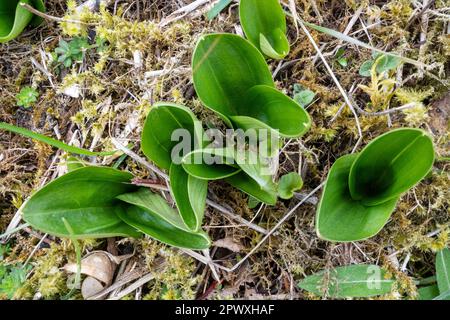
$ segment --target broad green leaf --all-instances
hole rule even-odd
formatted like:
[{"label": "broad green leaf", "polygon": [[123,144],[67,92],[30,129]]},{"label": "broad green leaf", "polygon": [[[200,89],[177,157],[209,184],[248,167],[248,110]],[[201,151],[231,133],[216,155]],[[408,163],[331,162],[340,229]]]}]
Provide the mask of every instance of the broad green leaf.
[{"label": "broad green leaf", "polygon": [[32,24],[36,26],[40,23],[41,19],[36,17],[29,11],[19,5],[19,2],[31,5],[40,11],[45,11],[45,7],[42,0],[2,0],[0,3],[0,43],[8,42],[20,35],[27,26],[27,25]]},{"label": "broad green leaf", "polygon": [[[257,119],[272,128],[279,130],[281,136],[288,137],[297,137],[302,135],[309,130],[311,124],[311,120],[307,112],[296,102],[271,86],[263,85],[256,85],[247,91],[245,97],[245,102],[240,108],[240,114]],[[234,117],[230,118],[234,121]]]},{"label": "broad green leaf", "polygon": [[322,271],[310,276],[299,282],[299,287],[307,291],[315,294],[319,296],[325,296],[333,298],[370,297],[386,294],[391,292],[394,280],[385,278],[385,272],[379,267],[375,265],[353,265],[336,268],[328,272]]},{"label": "broad green leaf", "polygon": [[210,180],[219,180],[236,174],[242,170],[235,165],[233,165],[234,159],[230,155],[229,151],[225,148],[207,148],[193,151],[187,155],[182,160],[182,165],[185,171],[190,175],[199,179]]},{"label": "broad green leaf", "polygon": [[295,191],[297,191],[301,189],[303,185],[303,181],[301,177],[298,173],[294,172],[293,172],[286,174],[281,177],[278,186],[278,194],[280,198],[285,199],[289,199],[293,197]]},{"label": "broad green leaf", "polygon": [[432,167],[434,160],[434,154],[433,143],[430,137],[423,131],[419,129],[405,128],[393,130],[380,136],[369,143],[359,154],[351,168],[349,178],[349,182],[350,194],[354,200],[360,200],[365,205],[372,206],[377,205],[392,199],[396,199],[402,194],[410,189],[426,176]]},{"label": "broad green leaf", "polygon": [[131,226],[148,235],[153,238],[166,244],[178,247],[198,250],[207,249],[210,245],[210,241],[207,235],[203,231],[193,232],[186,230],[183,222],[175,210],[170,207],[162,197],[146,189],[143,189],[137,192],[120,196],[120,199],[131,204],[123,206],[123,210],[120,211],[119,215],[121,219]]},{"label": "broad green leaf", "polygon": [[[187,153],[197,148],[201,144],[203,133],[201,125],[192,112],[186,107],[170,103],[157,103],[151,108],[144,125],[141,141],[143,153],[151,160],[160,167],[169,170],[173,160],[172,154],[174,147],[184,142],[188,142],[187,150],[181,149],[179,150]],[[188,141],[184,141],[182,137],[172,137],[173,134],[176,129],[185,129],[188,136]],[[182,156],[185,155],[175,151],[176,155],[180,157],[180,165]],[[178,141],[172,141],[176,139],[181,139]],[[182,130],[178,131],[182,134]]]},{"label": "broad green leaf", "polygon": [[233,0],[221,0],[211,9],[210,10],[206,15],[208,20],[212,20],[213,19],[230,4]]},{"label": "broad green leaf", "polygon": [[443,294],[450,290],[450,250],[446,248],[437,252],[436,261],[436,275],[437,283],[439,290],[440,294]]},{"label": "broad green leaf", "polygon": [[228,118],[229,116],[244,115],[239,110],[239,106],[241,106],[248,90],[257,85],[266,85],[274,87],[271,73],[262,55],[254,46],[244,39],[236,35],[230,34],[210,34],[201,37],[196,46],[194,51],[192,64],[193,72],[193,80],[196,91],[203,104],[220,115],[223,120],[231,127],[231,123]]},{"label": "broad green leaf", "polygon": [[418,289],[419,300],[432,300],[438,296],[439,296],[439,290],[437,285],[430,285],[432,286],[423,287]]},{"label": "broad green leaf", "polygon": [[450,300],[450,290],[447,291],[442,293],[441,293],[436,297],[432,299],[434,300]]},{"label": "broad green leaf", "polygon": [[180,213],[185,224],[190,230],[195,231],[199,230],[203,219],[207,193],[208,181],[196,178],[188,174],[181,165],[172,164],[170,171],[171,191]]},{"label": "broad green leaf", "polygon": [[279,0],[241,0],[239,7],[240,22],[245,33],[248,39],[268,57],[276,59],[283,59],[289,52],[290,47],[286,35],[286,17],[280,4]]},{"label": "broad green leaf", "polygon": [[32,131],[2,122],[0,122],[0,130],[5,130],[19,134],[26,137],[40,141],[67,152],[77,154],[91,156],[107,156],[112,155],[117,151],[98,152],[94,152],[84,149],[68,145],[60,141]]},{"label": "broad green leaf", "polygon": [[[87,238],[101,238],[117,236],[131,236],[136,238],[139,234],[133,228],[125,224],[118,216],[121,210],[116,197],[121,194],[130,192],[136,188],[130,182],[133,175],[106,167],[92,167],[79,168],[53,181],[32,195],[23,208],[23,219],[35,228],[43,232],[62,237]],[[70,235],[65,225],[64,218],[73,229],[74,234]]]},{"label": "broad green leaf", "polygon": [[276,204],[277,198],[277,192],[275,184],[269,184],[266,188],[262,188],[255,180],[242,171],[237,174],[231,176],[225,179],[225,181],[244,192],[260,201],[270,205]]},{"label": "broad green leaf", "polygon": [[348,179],[351,167],[358,155],[347,155],[338,159],[333,165],[330,170],[317,211],[316,218],[316,230],[319,237],[326,240],[345,242],[363,240],[373,236],[379,232],[388,220],[396,205],[397,199],[393,199],[376,206],[365,206],[359,201],[352,200],[349,190]]}]

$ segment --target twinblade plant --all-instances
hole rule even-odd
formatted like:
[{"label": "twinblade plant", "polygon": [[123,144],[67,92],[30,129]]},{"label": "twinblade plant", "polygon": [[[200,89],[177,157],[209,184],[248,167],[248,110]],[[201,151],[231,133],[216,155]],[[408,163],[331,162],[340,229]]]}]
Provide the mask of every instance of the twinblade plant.
[{"label": "twinblade plant", "polygon": [[2,0],[0,3],[0,43],[8,42],[19,36],[28,25],[37,26],[42,22],[41,18],[36,16],[19,4],[22,3],[30,5],[42,12],[46,11],[42,0]]},{"label": "twinblade plant", "polygon": [[280,4],[279,0],[241,0],[239,6],[240,21],[245,34],[251,43],[255,45],[262,53],[271,58],[276,59],[282,59],[289,53],[290,47],[286,34],[287,29],[286,24],[286,17]]},{"label": "twinblade plant", "polygon": [[[174,198],[183,220],[185,224],[190,230],[195,231],[199,230],[203,217],[205,206],[208,184],[207,180],[199,179],[192,175],[188,175],[181,166],[181,160],[182,154],[174,154],[174,148],[180,143],[171,138],[173,133],[179,129],[188,134],[190,141],[190,151],[199,148],[203,138],[203,129],[193,113],[187,108],[179,105],[167,103],[161,103],[153,106],[147,117],[142,134],[142,150],[146,156],[160,167],[169,171],[171,192]],[[180,156],[180,163],[173,162],[173,157]]]},{"label": "twinblade plant", "polygon": [[297,284],[300,288],[319,296],[326,296],[332,298],[354,298],[371,297],[390,293],[395,280],[391,279],[386,279],[386,272],[376,265],[368,265],[362,264],[339,267],[333,269],[328,272],[322,271],[307,277]]},{"label": "twinblade plant", "polygon": [[369,143],[359,154],[347,155],[340,158],[333,165],[329,173],[316,216],[316,229],[319,237],[332,241],[356,241],[365,239],[377,234],[386,223],[394,209],[396,204],[402,193],[407,191],[425,177],[432,167],[434,160],[434,152],[432,140],[424,131],[417,129],[403,128],[388,132]]},{"label": "twinblade plant", "polygon": [[194,85],[197,93],[204,105],[218,114],[229,127],[235,127],[245,129],[252,128],[270,128],[278,130],[282,137],[297,137],[302,135],[309,129],[311,121],[307,112],[293,100],[283,94],[276,89],[271,74],[262,54],[250,43],[237,35],[227,34],[210,34],[202,37],[198,42],[194,52],[192,64]]}]

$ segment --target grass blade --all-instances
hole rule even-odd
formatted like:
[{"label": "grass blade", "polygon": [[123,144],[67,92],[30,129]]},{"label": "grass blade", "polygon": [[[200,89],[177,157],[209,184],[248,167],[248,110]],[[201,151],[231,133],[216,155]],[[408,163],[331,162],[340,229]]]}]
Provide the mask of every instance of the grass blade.
[{"label": "grass blade", "polygon": [[47,136],[34,132],[24,128],[19,127],[2,122],[0,122],[0,130],[5,130],[19,134],[23,136],[43,142],[55,147],[63,150],[67,152],[77,154],[89,156],[107,156],[112,155],[117,151],[99,152],[95,152],[65,144],[65,143]]},{"label": "grass blade", "polygon": [[212,9],[207,12],[206,16],[208,20],[212,20],[234,0],[220,0]]}]

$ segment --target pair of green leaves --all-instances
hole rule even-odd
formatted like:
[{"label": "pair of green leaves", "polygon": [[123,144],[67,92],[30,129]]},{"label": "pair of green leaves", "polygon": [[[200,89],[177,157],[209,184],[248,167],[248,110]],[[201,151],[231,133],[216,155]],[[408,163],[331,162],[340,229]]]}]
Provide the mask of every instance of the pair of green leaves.
[{"label": "pair of green leaves", "polygon": [[390,292],[395,281],[392,279],[387,279],[385,271],[375,265],[368,265],[363,264],[359,265],[353,265],[334,268],[328,272],[322,271],[307,277],[297,284],[300,288],[319,296],[326,296],[332,298],[340,298],[371,297],[386,294]]},{"label": "pair of green leaves", "polygon": [[434,152],[432,140],[424,131],[417,129],[403,128],[394,130],[382,135],[367,145],[359,154],[347,155],[338,159],[331,168],[316,215],[316,229],[319,236],[325,240],[342,242],[363,240],[377,234],[386,223],[394,209],[398,200],[402,194],[410,189],[428,174],[434,162]]},{"label": "pair of green leaves", "polygon": [[246,40],[236,35],[228,34],[211,34],[201,37],[194,51],[192,64],[194,85],[197,93],[204,105],[219,115],[229,127],[235,127],[244,129],[255,128],[264,128],[270,130],[277,129],[282,137],[298,137],[302,135],[309,129],[311,122],[309,115],[300,105],[276,89],[269,69],[261,53]]},{"label": "pair of green leaves", "polygon": [[419,289],[419,300],[450,300],[450,251],[448,248],[444,248],[444,249],[437,252],[436,259],[436,280],[437,284],[432,285],[420,288]]},{"label": "pair of green leaves", "polygon": [[372,59],[364,62],[361,66],[358,73],[362,76],[367,77],[371,76],[373,66],[376,64],[375,70],[377,73],[381,73],[396,69],[402,62],[402,59],[399,57],[389,55],[385,55],[377,52],[372,53]]},{"label": "pair of green leaves", "polygon": [[111,237],[115,236],[138,237],[142,232],[164,243],[178,247],[194,249],[204,249],[209,247],[210,241],[207,235],[202,232],[193,233],[185,227],[177,212],[167,204],[166,200],[146,189],[140,189],[131,184],[132,175],[112,168],[87,166],[88,167],[77,167],[72,171],[48,184],[33,195],[27,202],[22,210],[24,220],[37,229],[56,236],[75,239]]},{"label": "pair of green leaves", "polygon": [[[193,232],[199,232],[204,214],[207,192],[208,182],[204,179],[200,179],[187,173],[181,165],[181,161],[173,161],[174,157],[182,157],[183,153],[195,150],[201,147],[203,136],[203,130],[200,123],[192,112],[187,107],[169,103],[161,103],[153,106],[148,115],[145,123],[141,138],[142,150],[146,156],[161,168],[168,170],[171,183],[170,188],[173,197],[176,203],[183,221],[186,227]],[[178,130],[185,130],[179,132],[186,134],[189,141],[187,146],[188,150],[183,149],[177,151],[175,147],[181,143],[187,143],[183,141],[178,142],[173,139],[173,134]]]},{"label": "pair of green leaves", "polygon": [[286,17],[280,4],[279,0],[241,0],[239,7],[240,22],[245,33],[250,42],[258,48],[262,53],[271,58],[276,59],[282,59],[289,53],[290,47],[286,34],[287,29],[286,24]]},{"label": "pair of green leaves", "polygon": [[44,3],[40,0],[2,0],[0,3],[0,43],[7,42],[19,36],[28,25],[37,26],[42,22],[41,18],[34,15],[19,4],[22,3],[27,4],[44,13],[45,9]]}]

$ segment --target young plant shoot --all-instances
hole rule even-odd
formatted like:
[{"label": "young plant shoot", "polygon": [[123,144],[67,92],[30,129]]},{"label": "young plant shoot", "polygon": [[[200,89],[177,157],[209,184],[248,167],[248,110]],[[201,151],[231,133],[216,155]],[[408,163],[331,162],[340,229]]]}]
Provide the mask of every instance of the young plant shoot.
[{"label": "young plant shoot", "polygon": [[290,46],[286,34],[287,29],[286,24],[286,17],[280,4],[279,0],[241,0],[239,7],[240,22],[247,38],[254,45],[266,56],[273,59],[282,59],[290,52]]},{"label": "young plant shoot", "polygon": [[434,160],[434,152],[432,139],[423,131],[418,129],[402,128],[385,133],[371,142],[358,154],[347,155],[338,159],[331,168],[316,215],[316,229],[319,236],[326,240],[343,242],[363,240],[376,235],[387,222],[401,195],[406,192],[424,178],[432,167]]}]

